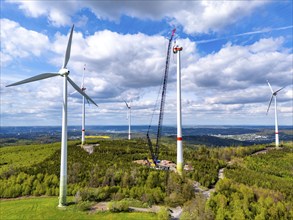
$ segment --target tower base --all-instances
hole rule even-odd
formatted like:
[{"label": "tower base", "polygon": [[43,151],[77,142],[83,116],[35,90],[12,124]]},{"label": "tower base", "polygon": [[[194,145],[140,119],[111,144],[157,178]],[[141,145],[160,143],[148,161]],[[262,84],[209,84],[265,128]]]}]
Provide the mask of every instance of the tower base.
[{"label": "tower base", "polygon": [[177,163],[177,172],[181,175],[182,175],[183,169],[183,163]]}]

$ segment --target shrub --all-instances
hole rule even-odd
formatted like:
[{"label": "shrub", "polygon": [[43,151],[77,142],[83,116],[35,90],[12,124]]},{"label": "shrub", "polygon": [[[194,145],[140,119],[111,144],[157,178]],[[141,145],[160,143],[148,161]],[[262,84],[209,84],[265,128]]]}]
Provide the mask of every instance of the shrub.
[{"label": "shrub", "polygon": [[185,203],[184,204],[182,213],[180,217],[180,220],[191,220],[189,219],[196,220],[202,220],[200,219],[210,220],[215,219],[215,218],[211,209],[207,206],[206,205],[206,198],[201,194],[199,194],[195,196],[197,197],[190,200]]},{"label": "shrub", "polygon": [[128,212],[129,210],[129,203],[126,201],[117,201],[119,202],[113,201],[115,202],[109,202],[108,204],[108,208],[110,212]]},{"label": "shrub", "polygon": [[170,213],[168,209],[169,208],[163,207],[161,207],[157,215],[159,220],[169,220],[170,218]]},{"label": "shrub", "polygon": [[80,203],[82,200],[82,198],[80,194],[80,191],[77,191],[76,195],[75,193],[75,203]]},{"label": "shrub", "polygon": [[183,205],[183,204],[185,201],[183,197],[180,193],[172,192],[174,193],[172,193],[167,197],[165,199],[165,203],[170,206],[173,207],[175,207]]},{"label": "shrub", "polygon": [[90,210],[93,204],[92,202],[87,201],[83,201],[79,203],[78,203],[76,207],[77,207],[78,210],[82,211],[86,211]]}]

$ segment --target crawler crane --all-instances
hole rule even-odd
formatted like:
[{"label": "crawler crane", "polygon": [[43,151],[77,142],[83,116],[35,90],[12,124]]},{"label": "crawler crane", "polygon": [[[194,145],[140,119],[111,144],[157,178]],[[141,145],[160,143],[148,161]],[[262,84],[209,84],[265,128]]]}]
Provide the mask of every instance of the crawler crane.
[{"label": "crawler crane", "polygon": [[[154,148],[153,145],[149,135],[150,128],[150,124],[146,137],[147,135],[147,141],[151,155],[154,166],[158,167],[158,161],[159,163],[158,157],[159,155],[160,141],[162,133],[162,128],[164,112],[165,101],[167,85],[168,78],[169,64],[171,48],[172,42],[176,29],[173,29],[168,45],[166,62],[165,66],[165,70],[163,79],[162,90],[160,106],[159,122],[158,123],[156,138],[156,143]],[[147,161],[150,166],[150,163],[147,159]]]}]

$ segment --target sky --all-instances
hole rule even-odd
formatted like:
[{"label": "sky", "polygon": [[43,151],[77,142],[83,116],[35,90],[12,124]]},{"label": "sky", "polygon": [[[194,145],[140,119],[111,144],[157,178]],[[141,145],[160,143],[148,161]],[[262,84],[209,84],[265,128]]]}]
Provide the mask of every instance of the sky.
[{"label": "sky", "polygon": [[[126,106],[123,99],[131,105],[132,125],[157,125],[159,106],[156,104],[165,68],[168,40],[176,27],[175,41],[171,44],[183,47],[181,54],[182,106],[182,126],[219,125],[274,125],[274,105],[271,106],[270,111],[266,114],[271,94],[267,79],[275,90],[285,87],[277,94],[279,125],[293,125],[293,61],[292,50],[293,20],[292,16],[293,4],[291,0],[269,1],[256,0],[246,1],[157,1],[153,0],[145,1],[126,0],[90,1],[73,0],[67,1],[27,1],[1,0],[1,126],[60,126],[62,119],[62,103],[63,81],[61,76],[12,87],[4,86],[46,72],[58,72],[62,66],[70,29],[75,24],[72,42],[71,55],[68,65],[71,79],[78,85],[82,85],[83,75],[87,94],[98,104],[98,108],[91,104],[86,104],[86,125],[124,125],[128,123]],[[163,125],[176,125],[176,55],[171,55]],[[68,125],[81,125],[82,98],[79,93],[73,93],[74,89],[68,84]]]}]

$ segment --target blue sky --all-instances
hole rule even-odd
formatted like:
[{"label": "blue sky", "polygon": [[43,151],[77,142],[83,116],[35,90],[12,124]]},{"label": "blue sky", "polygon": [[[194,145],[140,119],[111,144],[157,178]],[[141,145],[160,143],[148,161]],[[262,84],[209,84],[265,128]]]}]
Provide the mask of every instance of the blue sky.
[{"label": "blue sky", "polygon": [[[76,84],[81,85],[84,65],[86,64],[85,77],[86,92],[98,103],[99,109],[90,104],[86,106],[86,124],[95,125],[127,125],[127,111],[123,98],[132,104],[132,124],[149,125],[163,75],[167,45],[172,29],[176,28],[176,43],[183,47],[182,56],[182,101],[183,125],[274,125],[273,107],[266,116],[267,107],[271,94],[266,81],[268,79],[275,90],[286,86],[278,95],[278,105],[279,121],[281,125],[292,125],[293,76],[292,39],[293,32],[292,15],[293,6],[291,1],[132,1],[10,1],[1,1],[1,126],[44,125],[61,125],[62,95],[62,80],[58,77],[13,87],[5,88],[9,84],[45,72],[55,72],[59,70],[63,62],[70,27],[75,24],[70,61],[68,65],[70,76]],[[176,125],[176,58],[172,53],[170,61],[170,68],[165,111],[164,125]],[[70,94],[68,103],[69,125],[77,125],[81,124],[81,97],[77,94]],[[69,93],[74,91],[69,85]],[[158,120],[154,118],[153,125]]]}]

